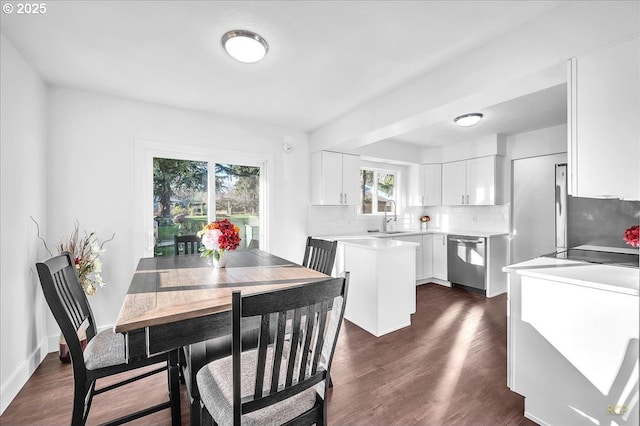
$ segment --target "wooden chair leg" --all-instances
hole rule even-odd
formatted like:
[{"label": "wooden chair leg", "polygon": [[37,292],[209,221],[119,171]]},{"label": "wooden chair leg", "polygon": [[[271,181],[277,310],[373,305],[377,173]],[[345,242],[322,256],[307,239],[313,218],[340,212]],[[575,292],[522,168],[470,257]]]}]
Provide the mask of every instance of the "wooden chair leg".
[{"label": "wooden chair leg", "polygon": [[169,396],[171,404],[171,410],[172,426],[179,426],[181,422],[180,389],[179,384],[179,371],[178,354],[179,350],[175,350],[168,353],[168,366]]},{"label": "wooden chair leg", "polygon": [[84,383],[75,382],[74,385],[73,406],[72,413],[71,426],[83,426],[85,422],[88,411],[85,403],[87,393],[92,391],[93,385],[88,389],[86,388]]}]

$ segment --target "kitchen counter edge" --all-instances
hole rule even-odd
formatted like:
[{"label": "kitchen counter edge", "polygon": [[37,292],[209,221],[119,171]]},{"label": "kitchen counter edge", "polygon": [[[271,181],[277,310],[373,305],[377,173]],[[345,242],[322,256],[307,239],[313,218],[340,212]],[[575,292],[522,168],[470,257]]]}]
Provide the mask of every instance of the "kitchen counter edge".
[{"label": "kitchen counter edge", "polygon": [[636,268],[597,264],[553,258],[536,258],[526,261],[506,266],[502,269],[505,272],[564,283],[635,296],[640,296],[640,270]]}]

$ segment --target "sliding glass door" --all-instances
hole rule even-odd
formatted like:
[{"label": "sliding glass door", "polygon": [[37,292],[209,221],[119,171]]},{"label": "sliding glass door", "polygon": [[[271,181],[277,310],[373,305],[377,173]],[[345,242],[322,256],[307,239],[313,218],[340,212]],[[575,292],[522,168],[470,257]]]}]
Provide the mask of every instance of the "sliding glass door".
[{"label": "sliding glass door", "polygon": [[153,175],[153,196],[148,198],[153,205],[153,256],[167,256],[174,255],[174,235],[194,235],[206,224],[214,220],[228,219],[240,229],[241,244],[238,250],[261,248],[261,232],[264,236],[262,209],[266,205],[261,188],[265,188],[263,164],[243,164],[239,162],[220,162],[162,157],[153,155],[152,159]]},{"label": "sliding glass door", "polygon": [[227,218],[240,229],[241,242],[239,250],[246,249],[259,248],[260,222],[260,167],[245,166],[232,164],[216,163],[215,168],[215,216],[216,220]]},{"label": "sliding glass door", "polygon": [[193,161],[153,157],[153,208],[155,241],[154,256],[174,255],[174,235],[192,235],[199,231],[208,221],[208,163],[204,161]]}]

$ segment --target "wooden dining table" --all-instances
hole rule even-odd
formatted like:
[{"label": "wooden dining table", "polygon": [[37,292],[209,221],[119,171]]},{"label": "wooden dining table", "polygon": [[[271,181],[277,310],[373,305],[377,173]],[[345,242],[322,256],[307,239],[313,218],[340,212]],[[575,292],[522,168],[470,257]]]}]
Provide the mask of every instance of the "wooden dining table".
[{"label": "wooden dining table", "polygon": [[[140,259],[116,321],[113,331],[125,334],[125,347],[127,359],[143,358],[153,354],[174,351],[181,347],[231,333],[231,307],[232,291],[239,290],[244,294],[276,290],[292,286],[309,284],[329,278],[326,275],[263,251],[255,250],[229,252],[227,266],[218,269],[211,266],[210,259],[192,255],[146,258]],[[176,424],[176,416],[172,415],[173,423]]]}]

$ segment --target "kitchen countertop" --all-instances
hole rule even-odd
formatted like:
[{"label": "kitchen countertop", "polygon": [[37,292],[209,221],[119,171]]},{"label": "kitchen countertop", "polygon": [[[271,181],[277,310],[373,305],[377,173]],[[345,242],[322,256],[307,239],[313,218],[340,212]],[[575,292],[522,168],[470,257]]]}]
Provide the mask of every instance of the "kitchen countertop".
[{"label": "kitchen countertop", "polygon": [[328,240],[336,240],[340,241],[356,239],[372,239],[391,238],[407,236],[412,236],[430,234],[440,234],[455,235],[477,237],[483,237],[487,238],[495,236],[508,235],[508,232],[492,231],[449,230],[444,230],[436,228],[431,228],[424,230],[410,230],[394,231],[390,233],[378,232],[367,232],[342,234],[320,235],[316,237]]},{"label": "kitchen countertop", "polygon": [[504,267],[503,272],[515,273],[522,276],[527,276],[576,285],[635,296],[640,296],[640,270],[636,268],[597,264],[569,260],[541,257]]}]

